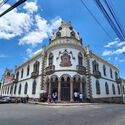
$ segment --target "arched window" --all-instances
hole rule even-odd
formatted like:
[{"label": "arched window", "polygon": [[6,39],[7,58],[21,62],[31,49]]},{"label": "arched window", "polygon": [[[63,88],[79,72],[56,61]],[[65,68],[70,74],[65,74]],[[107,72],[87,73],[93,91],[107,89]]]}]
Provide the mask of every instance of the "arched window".
[{"label": "arched window", "polygon": [[19,96],[21,93],[21,89],[22,87],[20,83],[18,91]]},{"label": "arched window", "polygon": [[35,72],[39,72],[39,65],[40,65],[39,61],[37,61],[34,63],[34,67],[33,71]]},{"label": "arched window", "polygon": [[27,77],[29,75],[30,67],[28,64],[27,69]]},{"label": "arched window", "polygon": [[109,94],[109,87],[107,82],[106,81],[105,86],[106,94]]},{"label": "arched window", "polygon": [[36,82],[35,79],[32,85],[32,94],[36,94]]},{"label": "arched window", "polygon": [[18,82],[19,78],[19,72],[17,72],[16,75],[16,79]]},{"label": "arched window", "polygon": [[118,74],[115,70],[115,78],[117,81],[118,77]]},{"label": "arched window", "polygon": [[49,55],[49,66],[53,65],[53,54],[51,52]]},{"label": "arched window", "polygon": [[5,94],[7,94],[7,86],[5,89]]},{"label": "arched window", "polygon": [[14,94],[16,94],[17,84],[15,84],[14,90]]},{"label": "arched window", "polygon": [[23,78],[23,67],[21,73],[21,78]]},{"label": "arched window", "polygon": [[70,34],[71,37],[75,37],[75,32],[73,30]]},{"label": "arched window", "polygon": [[7,94],[9,94],[9,85],[8,87]]},{"label": "arched window", "polygon": [[125,94],[125,87],[123,85],[123,94]]},{"label": "arched window", "polygon": [[79,52],[78,55],[78,64],[82,66],[83,64],[83,58],[81,52]]},{"label": "arched window", "polygon": [[11,85],[10,90],[10,94],[12,94],[13,89],[13,85]]},{"label": "arched window", "polygon": [[105,77],[106,75],[106,67],[107,66],[103,65],[103,73]]},{"label": "arched window", "polygon": [[5,87],[3,87],[2,92],[3,95],[5,92]]},{"label": "arched window", "polygon": [[112,89],[114,96],[116,94],[115,89],[115,87],[113,83],[112,85]]},{"label": "arched window", "polygon": [[57,78],[53,78],[55,77],[51,78],[51,92],[53,93],[58,92],[58,78],[56,77]]},{"label": "arched window", "polygon": [[118,94],[121,94],[120,88],[119,84],[117,84],[118,90]]},{"label": "arched window", "polygon": [[96,80],[96,94],[98,94],[99,96],[100,92],[100,84],[98,80]]},{"label": "arched window", "polygon": [[27,94],[28,86],[27,82],[26,81],[24,88],[24,94]]},{"label": "arched window", "polygon": [[57,38],[60,38],[61,37],[61,33],[59,32],[57,32],[56,35]]},{"label": "arched window", "polygon": [[110,77],[113,78],[112,73],[112,69],[110,67]]},{"label": "arched window", "polygon": [[99,71],[99,65],[95,60],[92,62],[93,66],[93,73],[97,71]]},{"label": "arched window", "polygon": [[73,80],[73,86],[74,92],[79,92],[80,90],[80,78],[78,78],[74,77]]}]

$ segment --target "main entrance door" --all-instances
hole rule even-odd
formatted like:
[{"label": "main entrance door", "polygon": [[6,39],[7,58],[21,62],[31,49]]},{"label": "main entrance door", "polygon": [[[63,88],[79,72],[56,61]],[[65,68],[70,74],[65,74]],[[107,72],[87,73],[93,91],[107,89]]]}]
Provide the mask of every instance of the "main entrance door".
[{"label": "main entrance door", "polygon": [[61,84],[61,100],[64,101],[70,101],[70,79],[68,77],[66,81],[65,82],[63,78],[62,77]]}]

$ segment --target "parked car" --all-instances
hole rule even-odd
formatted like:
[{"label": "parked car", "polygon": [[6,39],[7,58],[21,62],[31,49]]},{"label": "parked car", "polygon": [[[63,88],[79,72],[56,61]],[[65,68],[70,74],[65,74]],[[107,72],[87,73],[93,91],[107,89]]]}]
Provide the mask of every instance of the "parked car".
[{"label": "parked car", "polygon": [[3,97],[0,99],[0,103],[16,103],[16,99],[13,97]]},{"label": "parked car", "polygon": [[10,102],[12,103],[16,103],[17,101],[17,99],[13,97],[10,97]]},{"label": "parked car", "polygon": [[0,103],[10,103],[10,99],[7,97],[3,97],[0,99]]}]

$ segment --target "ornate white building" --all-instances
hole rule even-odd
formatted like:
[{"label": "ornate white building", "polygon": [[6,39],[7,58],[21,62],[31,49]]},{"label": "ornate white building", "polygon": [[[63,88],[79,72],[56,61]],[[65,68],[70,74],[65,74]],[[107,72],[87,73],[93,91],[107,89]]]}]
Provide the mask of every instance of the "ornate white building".
[{"label": "ornate white building", "polygon": [[120,80],[119,75],[119,71],[118,67],[114,66],[108,62],[91,51],[87,45],[83,49],[82,40],[78,32],[72,27],[71,23],[66,23],[62,22],[61,25],[49,41],[48,47],[43,46],[42,51],[36,54],[31,58],[21,65],[15,68],[15,78],[9,82],[4,81],[2,87],[2,96],[25,97],[27,94],[31,98],[39,99],[42,92],[46,92],[48,94],[52,94],[53,92],[57,92],[58,98],[58,102],[64,101],[68,101],[72,102],[74,101],[73,94],[76,91],[83,94],[86,100],[89,100],[95,102],[105,101],[106,102],[120,102],[122,98]]}]

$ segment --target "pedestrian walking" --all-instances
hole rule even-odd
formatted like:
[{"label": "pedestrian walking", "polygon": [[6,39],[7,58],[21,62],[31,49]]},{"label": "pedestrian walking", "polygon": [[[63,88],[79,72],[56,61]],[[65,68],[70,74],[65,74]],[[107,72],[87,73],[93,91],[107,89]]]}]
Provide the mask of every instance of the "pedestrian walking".
[{"label": "pedestrian walking", "polygon": [[83,94],[81,92],[79,95],[79,102],[82,103],[83,101]]},{"label": "pedestrian walking", "polygon": [[51,96],[52,95],[48,94],[48,104],[52,103],[51,102]]},{"label": "pedestrian walking", "polygon": [[78,94],[75,90],[74,95],[74,99],[76,103],[78,99]]},{"label": "pedestrian walking", "polygon": [[29,100],[29,96],[27,94],[26,98],[26,102],[27,104]]},{"label": "pedestrian walking", "polygon": [[54,92],[52,95],[53,99],[54,104],[56,101],[57,96]]}]

